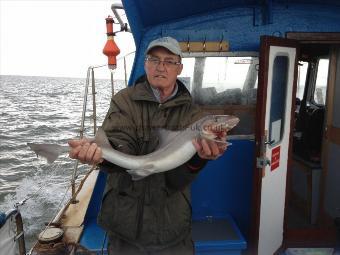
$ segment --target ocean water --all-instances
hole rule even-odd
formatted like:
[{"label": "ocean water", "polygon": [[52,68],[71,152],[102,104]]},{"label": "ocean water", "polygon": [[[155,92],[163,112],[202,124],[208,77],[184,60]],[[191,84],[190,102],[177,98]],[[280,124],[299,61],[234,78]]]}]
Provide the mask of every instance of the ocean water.
[{"label": "ocean water", "polygon": [[[0,76],[0,211],[5,212],[13,208],[15,203],[28,199],[26,203],[19,207],[23,217],[27,248],[31,247],[40,231],[57,213],[70,197],[70,191],[69,186],[75,162],[66,155],[49,164],[43,159],[36,157],[35,153],[30,150],[26,143],[51,143],[66,144],[68,140],[79,136],[85,83],[85,79],[69,78],[36,77],[14,76]],[[101,125],[109,105],[112,93],[110,80],[96,80],[97,125]],[[85,135],[89,136],[93,134],[92,94],[90,93],[88,98],[85,131]],[[81,164],[78,174],[79,181],[89,168]],[[126,86],[122,81],[115,81],[115,92]]]}]

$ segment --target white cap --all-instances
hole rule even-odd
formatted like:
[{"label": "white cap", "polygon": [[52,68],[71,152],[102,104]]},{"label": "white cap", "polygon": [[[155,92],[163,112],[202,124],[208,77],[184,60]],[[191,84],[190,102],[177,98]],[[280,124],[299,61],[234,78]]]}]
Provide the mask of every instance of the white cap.
[{"label": "white cap", "polygon": [[157,47],[163,47],[167,49],[171,52],[176,55],[182,56],[182,52],[179,44],[177,40],[171,37],[161,37],[161,38],[151,41],[147,48],[146,53],[148,53],[152,48]]}]

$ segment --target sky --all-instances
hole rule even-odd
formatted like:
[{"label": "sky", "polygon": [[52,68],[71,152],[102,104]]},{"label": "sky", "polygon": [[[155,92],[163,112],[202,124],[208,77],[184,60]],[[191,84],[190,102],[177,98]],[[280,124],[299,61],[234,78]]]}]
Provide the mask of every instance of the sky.
[{"label": "sky", "polygon": [[[109,15],[113,16],[111,9],[112,0],[89,0],[85,1],[79,0],[70,1],[64,0],[53,1],[49,0],[39,0],[35,1],[25,0],[0,0],[0,75],[15,75],[65,77],[86,77],[87,67],[92,66],[106,64],[107,59],[102,50],[106,42],[106,29],[105,18]],[[132,34],[127,32],[117,33],[115,40],[121,51],[119,58],[135,50]],[[118,24],[114,29],[119,30]],[[121,15],[125,13],[120,10]]]}]

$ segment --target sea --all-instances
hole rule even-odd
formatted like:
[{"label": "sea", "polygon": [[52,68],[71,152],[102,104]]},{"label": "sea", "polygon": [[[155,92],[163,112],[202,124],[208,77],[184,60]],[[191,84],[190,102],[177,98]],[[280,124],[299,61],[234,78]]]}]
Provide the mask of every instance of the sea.
[{"label": "sea", "polygon": [[[73,139],[79,137],[82,116],[86,79],[72,78],[37,77],[0,75],[0,212],[6,212],[12,209],[18,203],[23,218],[26,243],[27,248],[32,247],[38,235],[48,222],[52,220],[57,213],[71,196],[70,184],[75,162],[66,155],[59,158],[52,164],[48,164],[45,159],[37,157],[33,151],[28,147],[26,143],[53,143],[65,145],[69,139]],[[97,125],[101,125],[109,106],[112,95],[111,79],[99,79],[95,81],[96,109]],[[85,120],[85,136],[93,136],[93,110],[91,82],[86,106],[87,110]],[[89,169],[87,165],[80,165],[77,174],[77,183],[84,176]],[[126,86],[124,81],[114,81],[114,87],[115,93]]]}]

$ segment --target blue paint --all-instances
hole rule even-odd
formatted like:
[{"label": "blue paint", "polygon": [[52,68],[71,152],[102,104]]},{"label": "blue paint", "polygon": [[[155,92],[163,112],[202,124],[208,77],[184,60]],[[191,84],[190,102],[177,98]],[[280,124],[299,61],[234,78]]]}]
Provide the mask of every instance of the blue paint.
[{"label": "blue paint", "polygon": [[106,178],[107,174],[105,172],[101,171],[99,171],[95,186],[89,205],[86,213],[85,222],[84,221],[85,225],[87,223],[86,221],[87,219],[96,218],[99,212],[100,207],[101,203],[102,195],[103,194],[106,182]]},{"label": "blue paint", "polygon": [[255,145],[254,141],[240,140],[235,140],[222,157],[215,161],[209,162],[199,175],[192,185],[192,200],[193,220],[198,220],[206,218],[206,216],[211,216],[215,218],[222,218],[230,214],[234,218],[244,236],[248,237],[250,222],[250,213],[253,171],[253,161]]},{"label": "blue paint", "polygon": [[107,239],[105,233],[105,232],[101,227],[97,225],[96,218],[89,218],[84,226],[84,229],[80,240],[80,244],[93,252],[95,252],[100,255],[103,248],[104,253],[102,254],[107,254],[106,248],[107,246]]},{"label": "blue paint", "polygon": [[265,13],[264,18],[265,18],[263,23],[264,25],[268,24],[272,24],[273,22],[273,5],[272,0],[266,0],[265,3],[265,8],[264,15]]},{"label": "blue paint", "polygon": [[247,248],[247,243],[238,228],[233,219],[229,215],[225,215],[223,219],[219,219],[200,221],[194,221],[192,230],[194,243],[195,247],[195,255],[241,255],[241,252]]},{"label": "blue paint", "polygon": [[[102,197],[103,192],[105,187],[106,179],[107,174],[101,171],[100,171],[97,178],[93,193],[92,194],[88,208],[85,217],[83,225],[84,225],[84,229],[79,242],[81,245],[92,251],[94,251],[98,254],[101,254],[102,246],[107,247],[107,241],[105,237],[105,232],[97,223],[97,217],[100,208]],[[105,254],[107,254],[105,248]]]}]

